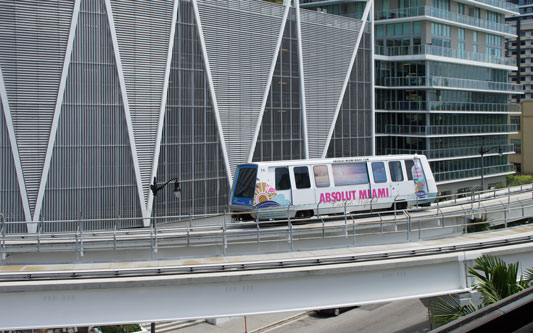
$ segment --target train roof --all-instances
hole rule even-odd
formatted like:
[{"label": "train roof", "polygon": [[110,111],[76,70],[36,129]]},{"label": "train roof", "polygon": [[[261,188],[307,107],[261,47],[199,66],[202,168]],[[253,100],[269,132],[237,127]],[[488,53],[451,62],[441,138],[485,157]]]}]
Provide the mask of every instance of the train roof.
[{"label": "train roof", "polygon": [[401,154],[403,155],[385,155],[369,156],[347,157],[330,158],[322,159],[309,159],[293,160],[277,161],[259,162],[245,163],[240,165],[247,165],[270,166],[284,166],[305,165],[331,163],[361,162],[366,161],[380,161],[399,160],[412,159],[416,156],[417,157],[426,157],[423,155],[412,154],[414,155]]}]

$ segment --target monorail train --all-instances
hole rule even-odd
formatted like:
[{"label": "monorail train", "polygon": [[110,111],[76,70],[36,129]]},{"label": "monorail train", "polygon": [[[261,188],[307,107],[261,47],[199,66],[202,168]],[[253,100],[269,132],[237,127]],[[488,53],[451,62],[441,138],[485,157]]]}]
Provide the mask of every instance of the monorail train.
[{"label": "monorail train", "polygon": [[411,205],[429,205],[437,197],[437,189],[433,175],[426,157],[422,155],[388,155],[382,156],[263,162],[238,165],[230,199],[230,209],[234,212],[248,212],[255,218],[259,214],[259,219],[285,218],[289,215],[293,217],[309,217],[318,215],[340,213],[346,211],[351,212],[393,208],[395,202],[398,209],[404,209]]}]

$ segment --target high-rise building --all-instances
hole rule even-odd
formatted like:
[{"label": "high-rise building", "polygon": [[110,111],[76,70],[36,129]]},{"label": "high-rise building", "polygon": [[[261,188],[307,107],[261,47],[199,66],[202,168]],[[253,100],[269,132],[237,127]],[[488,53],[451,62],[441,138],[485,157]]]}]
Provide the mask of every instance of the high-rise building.
[{"label": "high-rise building", "polygon": [[[424,153],[429,159],[441,193],[466,191],[479,184],[483,172],[485,189],[492,184],[505,182],[505,175],[514,172],[507,156],[513,152],[508,135],[516,132],[516,126],[509,123],[509,115],[521,113],[518,104],[508,104],[509,96],[521,91],[521,85],[508,83],[508,73],[516,68],[512,59],[504,57],[504,39],[515,36],[515,29],[505,24],[505,16],[518,14],[518,6],[499,0],[460,1],[445,0],[376,0],[374,5],[375,47],[376,154]],[[347,1],[338,3],[311,0],[302,6],[324,12],[357,17],[359,1]]]},{"label": "high-rise building", "polygon": [[[114,222],[101,219],[125,218],[118,227],[146,225],[149,217],[213,213],[223,212],[228,203],[228,194],[236,164],[253,161],[367,155],[374,154],[372,42],[371,28],[367,21],[304,10],[289,0],[282,4],[251,0],[144,0],[130,1],[108,0],[63,0],[49,1],[3,0],[0,4],[0,217],[7,222],[22,222],[8,226],[7,231],[60,231],[76,228],[76,223],[47,221],[88,219],[95,221],[83,226],[92,229],[114,226]],[[182,187],[181,201],[176,200],[169,189],[160,193],[155,201],[150,189],[154,176],[160,183],[177,177]],[[367,17],[371,7],[363,3],[363,11]]]},{"label": "high-rise building", "polygon": [[518,5],[520,15],[510,16],[506,18],[507,24],[517,31],[515,36],[507,37],[506,42],[506,56],[513,59],[518,68],[512,72],[511,77],[512,82],[522,84],[524,94],[519,94],[512,96],[513,102],[519,102],[524,99],[529,100],[533,99],[531,85],[532,74],[531,69],[531,57],[533,46],[533,1],[529,0],[514,0],[509,2]]},{"label": "high-rise building", "polygon": [[524,95],[518,94],[512,97],[513,102],[521,102],[521,107],[522,113],[518,115],[510,115],[510,123],[518,125],[518,134],[510,135],[510,142],[515,148],[515,154],[510,156],[510,160],[515,166],[516,173],[533,173],[533,150],[526,144],[531,137],[531,127],[533,91],[532,88],[532,61],[533,39],[533,1],[529,0],[513,0],[512,2],[519,6],[520,15],[506,18],[508,24],[516,28],[517,32],[516,36],[506,39],[506,55],[516,61],[517,70],[513,71],[512,75],[512,82],[522,84],[524,89]]}]

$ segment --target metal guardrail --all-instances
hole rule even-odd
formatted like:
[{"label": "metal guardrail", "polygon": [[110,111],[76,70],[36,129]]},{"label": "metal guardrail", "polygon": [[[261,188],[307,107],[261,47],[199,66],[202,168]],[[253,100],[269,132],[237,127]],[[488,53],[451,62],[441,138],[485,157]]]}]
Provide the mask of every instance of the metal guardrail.
[{"label": "metal guardrail", "polygon": [[421,55],[427,54],[437,56],[447,57],[477,61],[510,66],[516,66],[516,59],[508,57],[495,56],[484,53],[478,53],[450,48],[427,44],[423,44],[421,45],[389,46],[379,45],[374,46],[376,55],[389,56]]},{"label": "metal guardrail", "polygon": [[471,134],[473,135],[487,133],[509,133],[509,134],[517,132],[517,125],[513,124],[482,125],[433,125],[429,126],[423,125],[395,125],[387,124],[385,127],[385,134],[397,134],[420,135],[442,135]]},{"label": "metal guardrail", "polygon": [[476,112],[513,113],[520,113],[520,105],[512,103],[475,103],[461,102],[439,101],[430,101],[426,103],[425,101],[385,101],[384,105],[378,105],[377,109],[400,111],[452,111],[459,112],[463,111]]},{"label": "metal guardrail", "polygon": [[[84,230],[82,220],[70,221],[77,226],[72,232],[54,233],[43,233],[41,226],[37,234],[6,234],[2,232],[2,244],[1,251],[3,261],[9,254],[22,253],[70,251],[83,256],[85,251],[92,250],[150,249],[154,254],[161,248],[171,248],[205,246],[221,247],[224,255],[230,244],[285,242],[290,246],[288,250],[292,251],[296,242],[304,240],[344,238],[344,246],[357,246],[357,237],[363,236],[405,233],[405,241],[411,241],[418,233],[418,239],[423,240],[423,233],[445,228],[455,228],[463,233],[468,232],[468,226],[475,225],[469,222],[474,216],[491,213],[501,213],[505,217],[500,221],[484,221],[476,223],[500,223],[507,227],[510,209],[522,209],[522,217],[530,217],[525,215],[525,210],[533,207],[533,184],[513,191],[509,187],[507,191],[495,190],[471,193],[462,198],[458,195],[441,196],[433,206],[437,213],[421,216],[414,216],[409,211],[396,209],[396,204],[393,210],[373,213],[373,221],[364,221],[359,218],[368,217],[368,213],[346,214],[342,216],[327,216],[318,214],[315,218],[299,220],[289,218],[279,221],[254,221],[234,223],[228,223],[229,213],[222,216],[222,224],[192,225],[191,220],[174,225],[159,225],[154,218],[149,228],[121,229],[115,227],[111,230],[89,231]],[[488,208],[482,203],[503,195],[507,196],[507,203],[497,208]],[[532,196],[528,202],[512,201],[510,195],[531,192]],[[442,208],[463,205],[458,213],[445,213]],[[444,225],[443,220],[453,218],[463,222]],[[10,223],[2,219],[2,230]],[[344,206],[345,212],[349,212],[349,206],[345,201]],[[162,217],[162,219],[181,218],[184,216]],[[472,205],[469,210],[464,210],[465,203]],[[289,207],[282,212],[292,212],[294,208]],[[318,204],[317,211],[323,209]]]},{"label": "metal guardrail", "polygon": [[428,16],[448,20],[454,22],[473,26],[485,29],[493,30],[509,34],[516,35],[516,27],[510,26],[503,24],[473,17],[473,16],[464,15],[446,10],[428,6],[421,7],[411,7],[382,11],[377,11],[375,14],[375,19],[378,20],[394,19],[398,18],[422,16]]}]

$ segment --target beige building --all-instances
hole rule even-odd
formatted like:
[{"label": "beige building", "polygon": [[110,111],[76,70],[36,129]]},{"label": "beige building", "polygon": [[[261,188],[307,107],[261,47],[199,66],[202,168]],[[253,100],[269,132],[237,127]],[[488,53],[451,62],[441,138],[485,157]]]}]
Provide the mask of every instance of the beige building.
[{"label": "beige building", "polygon": [[522,101],[521,106],[522,114],[518,116],[512,115],[510,117],[510,123],[518,125],[518,134],[510,135],[510,143],[514,145],[516,154],[510,155],[510,160],[515,166],[517,173],[528,174],[533,174],[533,101]]}]

